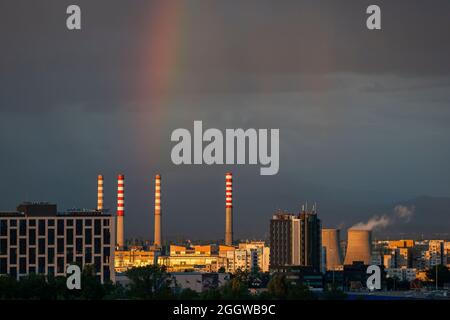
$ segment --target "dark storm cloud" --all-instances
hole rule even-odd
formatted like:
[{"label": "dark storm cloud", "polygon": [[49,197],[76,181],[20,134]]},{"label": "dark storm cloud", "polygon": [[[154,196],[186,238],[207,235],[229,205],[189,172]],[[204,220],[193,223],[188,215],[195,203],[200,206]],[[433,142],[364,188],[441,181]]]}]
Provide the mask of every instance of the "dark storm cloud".
[{"label": "dark storm cloud", "polygon": [[[343,222],[350,225],[378,213],[379,203],[393,202],[422,193],[447,195],[450,191],[449,151],[450,91],[450,1],[376,1],[382,7],[382,31],[367,31],[365,10],[372,1],[353,0],[269,1],[185,1],[179,7],[180,17],[169,24],[178,34],[167,99],[160,110],[153,107],[155,98],[150,89],[137,96],[135,87],[142,84],[141,75],[160,78],[143,60],[152,60],[166,39],[166,32],[152,32],[152,22],[162,15],[154,1],[135,0],[131,1],[75,1],[82,9],[82,31],[70,32],[65,29],[66,7],[74,1],[17,1],[0,2],[0,135],[2,179],[0,209],[11,209],[21,200],[48,200],[58,202],[61,208],[95,205],[95,179],[98,172],[105,174],[106,206],[114,208],[115,174],[125,172],[127,184],[127,234],[148,237],[151,232],[152,174],[160,171],[163,175],[164,233],[176,237],[219,238],[222,234],[224,172],[229,169],[235,171],[236,232],[238,236],[264,237],[270,215],[277,209],[297,210],[303,200],[317,200],[326,226],[335,226]],[[171,164],[169,135],[177,127],[191,128],[193,120],[203,120],[206,128],[281,128],[280,174],[272,177],[260,177],[255,167],[178,167]]]},{"label": "dark storm cloud", "polygon": [[436,1],[431,4],[420,1],[377,1],[382,8],[383,30],[379,32],[369,32],[365,26],[365,10],[371,1],[290,1],[275,5],[271,2],[263,1],[246,1],[237,8],[233,2],[217,2],[197,11],[189,21],[193,26],[195,37],[191,39],[192,55],[196,62],[195,66],[201,69],[203,64],[213,69],[225,66],[245,72],[265,73],[296,72],[358,72],[419,74],[426,73],[449,73],[449,66],[442,58],[450,54],[450,45],[446,40],[450,34],[450,22],[448,18],[450,4],[445,1]]},{"label": "dark storm cloud", "polygon": [[[365,8],[372,2],[366,1],[284,1],[276,4],[271,1],[216,1],[195,1],[184,4],[179,26],[180,58],[177,62],[175,93],[259,92],[267,88],[273,91],[294,91],[314,89],[314,84],[297,81],[282,81],[284,75],[346,73],[385,73],[406,76],[441,75],[450,73],[450,20],[448,16],[450,5],[449,1],[435,1],[431,3],[419,1],[379,1],[382,11],[382,31],[370,32],[365,27]],[[159,39],[151,39],[145,34],[150,34],[148,21],[159,16],[151,1],[78,1],[83,13],[83,31],[70,33],[65,28],[65,9],[70,2],[66,1],[3,1],[0,13],[2,58],[0,62],[0,110],[19,111],[35,111],[59,108],[68,101],[87,104],[87,108],[94,110],[125,107],[132,98],[140,65],[136,62],[145,41],[158,43]]]}]

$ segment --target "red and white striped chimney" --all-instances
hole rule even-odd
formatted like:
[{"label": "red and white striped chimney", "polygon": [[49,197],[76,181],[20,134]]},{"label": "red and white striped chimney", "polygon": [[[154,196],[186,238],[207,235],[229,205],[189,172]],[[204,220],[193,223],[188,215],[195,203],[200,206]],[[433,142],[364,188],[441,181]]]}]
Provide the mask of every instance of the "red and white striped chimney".
[{"label": "red and white striped chimney", "polygon": [[118,176],[117,201],[117,245],[120,249],[124,247],[124,220],[123,222],[124,214],[124,175],[120,174]]},{"label": "red and white striped chimney", "polygon": [[233,214],[232,193],[232,173],[226,173],[226,220],[225,241],[225,245],[231,246],[233,243]]},{"label": "red and white striped chimney", "polygon": [[98,211],[102,211],[103,209],[103,175],[98,175],[98,185],[97,202],[97,209]]},{"label": "red and white striped chimney", "polygon": [[157,247],[161,247],[161,177],[158,173],[155,177],[155,197],[154,218],[154,246]]}]

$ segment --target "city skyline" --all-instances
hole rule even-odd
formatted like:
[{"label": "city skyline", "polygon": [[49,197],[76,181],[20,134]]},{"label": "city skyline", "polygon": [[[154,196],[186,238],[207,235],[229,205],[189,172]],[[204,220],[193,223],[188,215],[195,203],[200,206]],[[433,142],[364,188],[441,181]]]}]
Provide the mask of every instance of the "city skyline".
[{"label": "city skyline", "polygon": [[[331,228],[341,230],[350,229],[375,231],[375,239],[404,239],[409,238],[417,240],[428,238],[430,239],[439,238],[448,239],[450,234],[446,232],[440,233],[426,233],[420,230],[408,233],[395,230],[395,225],[399,225],[409,223],[414,216],[416,209],[414,205],[408,206],[396,205],[390,214],[377,214],[373,215],[366,221],[354,222],[350,224],[331,225],[325,221],[324,228]],[[104,205],[105,198],[104,193],[104,175],[100,174],[97,177],[96,200],[97,206],[73,206],[69,208],[59,208],[59,212],[70,212],[74,210],[95,210],[107,213],[117,218],[117,223],[121,219],[120,226],[127,225],[128,213],[124,220],[124,211],[129,211],[124,204],[125,185],[124,184],[125,175],[121,174],[117,174],[117,185],[114,187],[115,193],[114,203],[117,207],[110,208]],[[117,239],[122,239],[120,247],[124,246],[127,241],[138,240],[147,241],[152,244],[156,234],[152,236],[156,230],[154,222],[156,217],[160,217],[160,213],[156,215],[156,206],[159,213],[162,206],[166,205],[161,200],[161,176],[159,173],[155,175],[156,183],[153,191],[149,190],[149,197],[154,191],[154,206],[150,207],[147,223],[151,224],[151,230],[142,236],[128,233],[121,231]],[[234,240],[227,240],[221,235],[216,234],[209,238],[205,237],[196,237],[189,233],[185,234],[167,235],[165,230],[168,226],[161,227],[161,220],[159,220],[158,243],[168,244],[175,241],[182,242],[188,241],[203,242],[206,240],[218,243],[224,241],[230,244]],[[232,215],[231,223],[229,227],[227,222],[228,208],[233,207],[232,202],[232,186],[231,181],[233,172],[226,172],[225,177],[226,183],[224,192],[225,198],[221,200],[227,202],[224,206],[226,212],[223,223],[222,233],[227,234],[227,227],[238,231],[241,227],[232,222],[236,217]],[[270,214],[269,216],[280,213],[299,214],[310,209],[315,212],[319,212],[320,203],[312,202],[305,201],[295,210],[278,209]],[[263,240],[268,241],[268,234],[267,230],[262,234],[254,236],[242,236],[235,238],[241,241],[244,240]],[[394,228],[387,236],[383,231],[392,224]],[[46,201],[23,201],[19,203],[51,203]],[[0,208],[0,212],[14,212],[11,208],[3,209]],[[241,235],[246,232],[240,231]],[[123,226],[117,228],[122,230]]]}]

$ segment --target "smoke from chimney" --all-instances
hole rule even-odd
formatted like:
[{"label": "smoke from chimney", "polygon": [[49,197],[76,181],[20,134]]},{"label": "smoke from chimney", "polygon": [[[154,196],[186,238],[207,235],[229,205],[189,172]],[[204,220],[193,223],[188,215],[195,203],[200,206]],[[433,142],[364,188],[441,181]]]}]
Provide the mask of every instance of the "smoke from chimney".
[{"label": "smoke from chimney", "polygon": [[396,205],[394,209],[394,213],[397,218],[402,219],[406,222],[409,222],[414,214],[415,208],[414,206],[409,207],[402,205]]},{"label": "smoke from chimney", "polygon": [[397,222],[402,219],[405,222],[409,222],[415,210],[415,206],[409,207],[401,205],[396,205],[393,210],[393,214],[387,215],[378,216],[374,216],[365,223],[361,222],[354,225],[349,229],[358,230],[371,230],[379,228],[384,228]]},{"label": "smoke from chimney", "polygon": [[389,217],[385,215],[381,216],[375,216],[370,219],[365,223],[361,222],[354,225],[349,229],[356,230],[367,230],[369,231],[378,228],[383,228],[387,226],[391,223],[391,221]]}]

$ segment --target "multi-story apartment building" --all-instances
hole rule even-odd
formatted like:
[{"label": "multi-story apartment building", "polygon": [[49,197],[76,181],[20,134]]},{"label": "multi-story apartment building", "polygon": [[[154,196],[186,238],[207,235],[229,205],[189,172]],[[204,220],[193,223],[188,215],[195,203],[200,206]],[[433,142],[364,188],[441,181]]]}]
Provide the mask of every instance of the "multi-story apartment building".
[{"label": "multi-story apartment building", "polygon": [[415,241],[413,240],[388,240],[387,243],[388,249],[406,248],[410,248],[414,247],[415,243]]},{"label": "multi-story apartment building", "polygon": [[428,243],[428,250],[427,250],[422,253],[422,257],[425,263],[425,267],[428,268],[438,265],[444,264],[444,260],[446,260],[446,258],[444,254],[444,245],[445,241],[443,240],[430,240]]},{"label": "multi-story apartment building", "polygon": [[392,254],[386,254],[384,255],[383,256],[383,264],[385,268],[395,268],[395,256]]},{"label": "multi-story apartment building", "polygon": [[60,276],[65,276],[68,264],[77,264],[82,267],[86,265],[94,265],[96,273],[101,281],[114,280],[114,220],[112,216],[105,214],[100,211],[72,210],[65,213],[58,213],[56,205],[45,203],[25,203],[18,206],[15,212],[0,212],[0,274],[7,274],[15,278],[32,273]]},{"label": "multi-story apartment building", "polygon": [[250,241],[252,242],[239,243],[239,249],[246,250],[252,252],[252,260],[253,258],[252,267],[257,266],[259,271],[264,272],[268,272],[270,264],[270,248],[262,241]]},{"label": "multi-story apartment building", "polygon": [[411,252],[410,248],[406,247],[402,248],[399,248],[395,249],[396,263],[396,267],[399,268],[407,268],[411,267],[412,263],[411,258]]},{"label": "multi-story apartment building", "polygon": [[271,268],[275,268],[292,264],[293,227],[293,220],[295,217],[294,215],[285,213],[278,213],[273,216],[270,222],[270,250],[271,254],[270,265]]},{"label": "multi-story apartment building", "polygon": [[224,268],[226,272],[234,273],[238,270],[245,271],[245,270],[249,271],[254,270],[257,266],[257,258],[256,251],[235,248],[234,246],[219,246],[219,257],[224,258],[222,261],[223,265],[219,266]]},{"label": "multi-story apartment building", "polygon": [[305,266],[312,267],[315,271],[320,271],[322,250],[321,232],[322,228],[321,223],[314,208],[310,213],[304,210],[298,215],[280,213],[273,216],[270,223],[270,252],[271,256],[270,263],[271,269],[276,269],[283,268],[287,266]]},{"label": "multi-story apartment building", "polygon": [[450,266],[450,241],[446,241],[444,244],[444,264],[448,266]]},{"label": "multi-story apartment building", "polygon": [[386,272],[388,277],[399,279],[401,281],[407,281],[411,282],[417,278],[417,270],[414,268],[410,268],[402,267],[400,268],[386,268],[385,271]]}]

